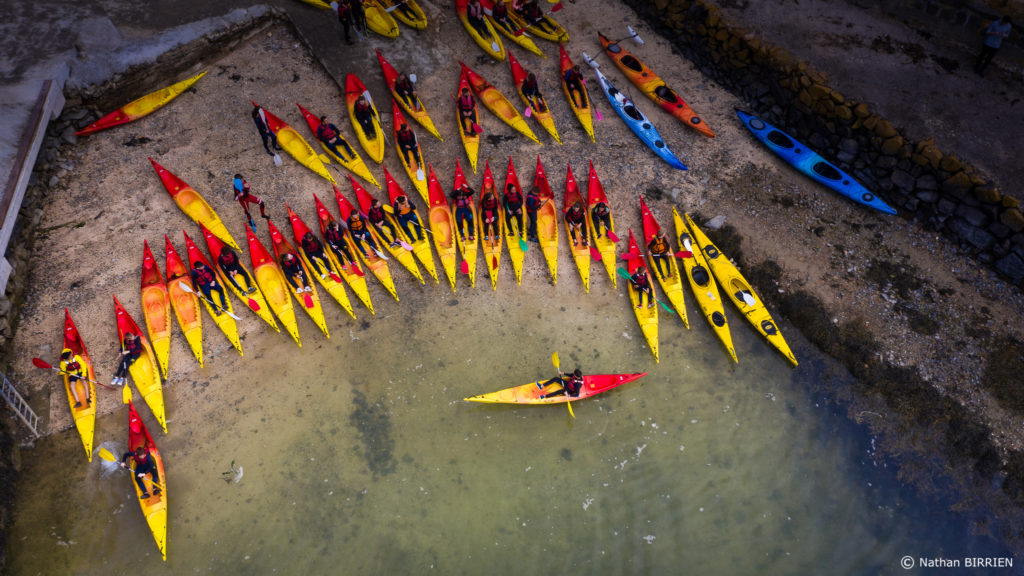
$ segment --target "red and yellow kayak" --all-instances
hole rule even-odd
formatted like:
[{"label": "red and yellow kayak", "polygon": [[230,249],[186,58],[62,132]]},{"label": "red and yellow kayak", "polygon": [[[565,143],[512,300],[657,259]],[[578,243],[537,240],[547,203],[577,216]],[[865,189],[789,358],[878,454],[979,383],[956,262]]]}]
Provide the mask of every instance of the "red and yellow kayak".
[{"label": "red and yellow kayak", "polygon": [[[472,287],[475,287],[475,273],[478,250],[477,237],[480,231],[479,212],[476,207],[474,199],[470,198],[470,210],[472,214],[472,225],[464,229],[460,229],[454,203],[452,209],[458,246],[461,255],[466,264],[466,272]],[[457,161],[452,189],[457,190],[467,182],[458,159]]]},{"label": "red and yellow kayak", "polygon": [[188,343],[200,366],[203,366],[204,360],[202,342],[202,320],[197,288],[193,285],[188,269],[165,234],[165,268],[167,276],[168,293],[175,315]]},{"label": "red and yellow kayak", "polygon": [[189,236],[183,231],[188,259],[188,265],[190,272],[194,267],[194,262],[200,261],[215,273],[218,282],[224,287],[224,305],[223,310],[218,310],[220,303],[216,300],[218,296],[214,293],[212,302],[208,301],[197,285],[196,288],[200,295],[200,299],[215,323],[236,350],[243,356],[243,352],[236,322],[231,316],[233,309],[230,300],[227,295],[226,281],[216,273],[216,269]]},{"label": "red and yellow kayak", "polygon": [[312,233],[308,227],[294,211],[286,204],[287,210],[293,233],[293,238],[298,248],[297,252],[306,270],[319,281],[322,286],[341,307],[355,320],[353,309],[344,287],[344,282],[338,273],[328,255],[330,248],[322,244],[323,251],[326,261],[322,263],[328,271],[324,276],[316,273],[312,258],[302,246],[302,239],[308,233]]},{"label": "red and yellow kayak", "polygon": [[427,17],[421,7],[417,4],[415,0],[381,0],[381,4],[386,10],[390,10],[394,18],[406,25],[417,30],[425,30],[428,25]]},{"label": "red and yellow kayak", "polygon": [[510,19],[515,24],[521,29],[525,30],[540,38],[554,42],[568,42],[570,38],[566,30],[547,13],[544,14],[542,18],[545,23],[551,30],[547,30],[535,25],[528,25],[525,19],[521,13],[513,9],[513,0],[504,0],[507,7]]},{"label": "red and yellow kayak", "polygon": [[582,102],[577,102],[576,97],[570,89],[565,79],[566,73],[575,66],[568,55],[563,46],[559,43],[561,83],[562,89],[576,117],[588,136],[589,136],[592,142],[596,142],[593,125],[593,111],[591,107],[591,102],[587,86],[581,82],[582,91],[583,93]]},{"label": "red and yellow kayak", "polygon": [[[76,384],[80,392],[84,392],[89,401],[79,406],[75,407],[75,400],[67,374],[63,374],[63,380],[65,389],[74,423],[81,437],[88,461],[91,461],[94,440],[96,409],[96,388],[94,383],[78,380]],[[63,349],[69,349],[78,357],[83,369],[83,375],[90,380],[96,380],[93,365],[86,348],[76,327],[71,318],[69,311],[65,308],[65,317],[63,341]]]},{"label": "red and yellow kayak", "polygon": [[148,340],[115,296],[114,299],[119,348],[123,345],[125,334],[130,332],[139,338],[143,347],[143,353],[130,365],[129,372],[133,381],[165,433],[167,432],[165,408],[159,369],[153,350]]},{"label": "red and yellow kayak", "polygon": [[[658,320],[658,308],[652,300],[649,304],[640,305],[640,293],[631,280],[627,282],[629,297],[637,320],[656,362],[660,362],[659,353]],[[645,260],[630,229],[629,236],[627,266],[627,271],[631,277],[640,267],[646,267]],[[651,284],[652,296],[654,295],[654,288]]]},{"label": "red and yellow kayak", "polygon": [[316,135],[321,123],[318,117],[313,114],[302,106],[297,104],[310,130],[325,152],[329,156],[352,173],[369,182],[379,188],[380,186],[374,178],[354,147],[351,148],[352,155],[347,158],[336,154],[322,142],[320,142]]},{"label": "red and yellow kayak", "polygon": [[236,288],[229,276],[229,272],[221,268],[219,261],[220,256],[225,249],[232,250],[204,227],[200,226],[208,249],[215,265],[214,270],[216,270],[222,282],[260,318],[273,328],[277,332],[281,331],[277,324],[263,294],[260,290],[253,277],[242,263],[240,257],[238,264],[253,280],[251,284],[240,274],[236,276],[235,280],[241,288]]},{"label": "red and yellow kayak", "polygon": [[465,401],[488,403],[539,404],[557,404],[564,403],[569,400],[575,401],[599,394],[621,385],[637,380],[647,375],[647,373],[594,375],[583,375],[584,383],[577,397],[569,397],[564,394],[560,394],[547,398],[540,397],[560,390],[561,386],[557,384],[544,386],[545,380],[540,380],[490,393],[464,398]]},{"label": "red and yellow kayak", "polygon": [[[135,479],[135,469],[134,458],[128,458],[132,471],[131,482],[134,489],[143,515],[161,553],[162,559],[166,562],[167,508],[167,492],[166,488],[167,480],[162,459],[156,445],[132,403],[129,402],[128,452],[133,452],[140,447],[145,449],[156,465],[160,485],[154,484],[152,474],[147,474],[144,480],[150,494],[147,498],[142,498],[142,493]],[[155,493],[157,488],[161,489],[160,494]]]},{"label": "red and yellow kayak", "polygon": [[183,212],[198,224],[204,226],[220,239],[233,248],[239,249],[238,245],[233,239],[221,220],[213,209],[198,192],[178,177],[164,168],[153,159],[149,158],[168,193]]},{"label": "red and yellow kayak", "polygon": [[578,203],[585,215],[587,211],[585,203],[582,198],[578,184],[571,169],[571,165],[567,165],[567,172],[566,187],[563,210],[563,219],[570,244],[570,250],[580,275],[585,291],[589,295],[590,253],[589,241],[590,235],[589,219],[584,218],[583,228],[576,236],[575,241],[571,231],[571,227],[566,215],[571,207]]},{"label": "red and yellow kayak", "polygon": [[[521,285],[522,272],[525,256],[524,246],[526,246],[525,237],[526,230],[520,228],[519,218],[514,215],[509,215],[510,227],[505,228],[506,243],[515,274],[517,285]],[[506,173],[505,184],[502,190],[507,190],[510,183],[519,193],[521,198],[525,198],[513,164],[512,158],[510,155]],[[525,204],[522,210],[522,221],[526,226]]]},{"label": "red and yellow kayak", "polygon": [[[421,99],[417,96],[416,98],[415,107],[410,107],[406,101],[399,95],[395,88],[398,72],[383,56],[378,49],[376,53],[387,86],[392,95],[394,101],[398,103],[404,111],[439,140],[443,141],[443,139],[433,123]],[[407,0],[411,5],[414,0]]]},{"label": "red and yellow kayak", "polygon": [[144,239],[144,253],[141,278],[141,298],[145,322],[151,343],[163,376],[167,378],[170,343],[172,333],[171,306],[167,285],[157,265],[147,242]]},{"label": "red and yellow kayak", "polygon": [[445,194],[431,166],[428,163],[429,224],[435,248],[438,254],[445,272],[450,282],[452,291],[456,292],[455,270],[458,250],[454,236],[455,220]]},{"label": "red and yellow kayak", "polygon": [[[346,105],[353,128],[357,135],[359,141],[371,160],[382,164],[385,151],[385,143],[381,118],[368,90],[355,74],[350,73],[346,77],[345,84],[346,96]],[[370,135],[365,132],[362,125],[358,120],[355,113],[355,106],[360,96],[364,96],[373,111],[372,126],[375,134]]]},{"label": "red and yellow kayak", "polygon": [[717,284],[709,271],[707,263],[699,248],[694,243],[683,218],[673,206],[673,218],[677,238],[680,243],[680,251],[677,255],[682,263],[681,267],[685,273],[697,301],[706,319],[734,362],[738,362]]},{"label": "red and yellow kayak", "polygon": [[[459,134],[474,173],[476,174],[480,141],[483,129],[477,123],[472,127],[469,134],[466,132],[462,117],[462,113],[458,105],[458,99],[462,93],[463,89],[469,89],[471,98],[473,93],[470,87],[466,71],[462,70],[460,74],[455,105],[456,116],[459,126]],[[475,131],[479,128],[480,132]]]},{"label": "red and yellow kayak", "polygon": [[534,185],[539,191],[538,195],[542,201],[542,205],[537,213],[537,234],[540,246],[550,271],[553,283],[557,284],[557,260],[559,239],[557,209],[554,203],[554,196],[547,179],[538,154]]},{"label": "red and yellow kayak", "polygon": [[[683,283],[679,273],[678,267],[670,249],[665,257],[669,270],[668,275],[663,275],[655,260],[654,256],[649,254],[650,260],[650,266],[649,271],[653,271],[653,275],[657,278],[663,290],[680,318],[689,330],[689,324],[684,300]],[[640,201],[645,252],[647,252],[646,248],[659,230],[660,226],[641,196]]]},{"label": "red and yellow kayak", "polygon": [[268,225],[276,262],[280,263],[284,255],[289,253],[294,255],[299,261],[304,271],[310,291],[301,293],[286,281],[287,285],[295,299],[299,302],[300,306],[321,330],[328,339],[330,336],[318,294],[312,281],[313,275],[302,256],[286,239],[269,218]]},{"label": "red and yellow kayak", "polygon": [[[297,161],[315,173],[331,182],[335,183],[333,176],[329,173],[320,157],[296,130],[266,109],[261,107],[268,128],[276,135],[278,144]],[[257,104],[250,100],[255,107]]]},{"label": "red and yellow kayak", "polygon": [[[360,267],[358,261],[341,261],[331,248],[327,246],[326,233],[329,224],[335,220],[319,198],[314,194],[315,203],[321,235],[325,245],[325,251],[336,273],[342,277],[364,305],[371,313],[375,314],[374,308],[370,298],[364,273]],[[349,232],[345,226],[341,225],[339,229],[345,238],[350,250],[355,250],[353,241]],[[296,224],[293,220],[293,231]]]},{"label": "red and yellow kayak", "polygon": [[715,137],[714,133],[682,98],[667,86],[663,80],[646,65],[617,43],[598,33],[605,52],[634,85],[638,87],[645,95],[666,111],[688,126],[695,129],[707,137]]},{"label": "red and yellow kayak", "polygon": [[493,13],[493,9],[496,1],[499,2],[502,0],[481,0],[481,4],[493,28],[503,35],[506,39],[510,40],[524,49],[545,59],[546,56],[529,35],[524,32],[517,34],[518,28],[516,24],[509,18],[503,22],[494,18]]},{"label": "red and yellow kayak", "polygon": [[[409,235],[399,223],[395,213],[386,211],[386,218],[396,229],[400,238],[411,245],[415,255],[437,284],[439,281],[430,246],[426,238],[427,234],[421,232],[414,237]],[[397,211],[396,202],[399,197],[406,196],[419,222],[423,222],[411,200],[386,169],[384,167],[384,176],[389,197],[389,201],[393,210]],[[415,222],[412,226],[416,228]]]},{"label": "red and yellow kayak", "polygon": [[302,343],[298,331],[296,319],[290,296],[290,288],[282,270],[269,252],[263,245],[250,227],[246,224],[247,240],[254,277],[266,299],[267,303],[286,330],[301,348]]},{"label": "red and yellow kayak", "polygon": [[[397,302],[399,300],[392,276],[386,260],[382,257],[383,253],[378,253],[369,246],[365,244],[361,250],[354,240],[351,245],[353,251],[359,254],[359,257],[363,259],[365,265],[374,275]],[[335,197],[342,220],[347,223],[349,216],[355,208],[343,195],[338,188],[334,186]],[[360,214],[368,227],[372,227],[365,215]]]},{"label": "red and yellow kayak", "polygon": [[795,366],[799,364],[764,304],[732,262],[726,257],[696,225],[688,214],[683,215],[698,247],[707,260],[708,265],[718,282],[737,308],[763,337]]},{"label": "red and yellow kayak", "polygon": [[205,71],[197,75],[151,93],[129,103],[75,133],[76,136],[86,135],[116,126],[128,123],[143,117],[161,108],[188,89],[207,73]]},{"label": "red and yellow kayak", "polygon": [[495,26],[488,15],[484,14],[483,19],[486,34],[482,35],[470,22],[468,16],[468,0],[455,0],[455,6],[458,17],[464,27],[474,41],[483,51],[496,60],[501,61],[505,59],[506,51],[500,37],[495,30]]},{"label": "red and yellow kayak", "polygon": [[[406,155],[399,144],[398,135],[401,125],[407,125],[406,120],[399,107],[397,101],[393,100],[393,136],[396,152],[404,169],[410,180],[423,199],[427,201],[427,188],[426,177],[424,166],[425,161],[423,155],[422,150],[417,139],[415,150],[415,157],[411,159],[407,159]],[[420,162],[417,162],[416,158],[420,158]]]},{"label": "red and yellow kayak", "polygon": [[534,117],[556,142],[561,143],[552,115],[545,99],[540,102],[536,102],[526,97],[523,92],[523,86],[528,77],[528,72],[523,68],[515,57],[510,52],[509,59],[512,75],[517,92],[524,104],[528,106]]},{"label": "red and yellow kayak", "polygon": [[[388,250],[396,260],[412,274],[421,284],[425,283],[419,270],[412,252],[402,247],[401,242],[407,242],[396,223],[391,222],[397,235],[395,238],[388,237],[386,232],[382,233],[374,226],[370,224],[370,232],[380,247]],[[362,213],[368,214],[374,199],[367,191],[354,180],[350,178],[351,184]],[[393,180],[385,170],[385,180]],[[389,222],[389,214],[385,211],[385,222]],[[426,184],[424,176],[424,193]]]},{"label": "red and yellow kayak", "polygon": [[[483,180],[480,193],[481,203],[479,228],[482,235],[481,241],[484,258],[492,286],[492,290],[496,290],[504,233],[504,213],[502,207],[502,197],[496,188],[492,173],[489,167],[489,160],[485,164]],[[486,228],[484,220],[483,200],[488,194],[493,194],[497,202],[496,226],[497,232],[494,236],[485,234]]]},{"label": "red and yellow kayak", "polygon": [[[594,244],[601,256],[602,261],[612,282],[613,288],[617,288],[616,257],[616,243],[609,237],[609,233],[614,233],[614,215],[611,210],[608,200],[591,161],[589,166],[587,215],[589,226],[594,235]],[[594,220],[593,215],[593,210],[599,203],[604,203],[609,209],[609,217],[613,230],[604,229],[603,224]]]},{"label": "red and yellow kayak", "polygon": [[460,61],[460,64],[473,92],[493,114],[510,126],[536,143],[541,144],[539,140],[516,109],[506,97],[485,79]]}]

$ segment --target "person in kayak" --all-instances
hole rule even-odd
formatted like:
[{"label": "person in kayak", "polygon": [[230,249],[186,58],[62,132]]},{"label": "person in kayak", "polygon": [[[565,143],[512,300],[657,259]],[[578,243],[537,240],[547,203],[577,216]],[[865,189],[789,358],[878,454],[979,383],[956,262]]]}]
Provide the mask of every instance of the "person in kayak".
[{"label": "person in kayak", "polygon": [[598,238],[602,237],[600,224],[603,224],[606,232],[612,232],[611,215],[608,205],[604,202],[598,202],[591,210],[591,214],[596,236]]},{"label": "person in kayak", "polygon": [[352,21],[357,31],[362,33],[363,37],[367,35],[367,21],[363,4],[363,0],[340,0],[343,2],[347,2],[350,7],[352,15]]},{"label": "person in kayak", "polygon": [[414,159],[418,167],[421,163],[418,141],[415,134],[409,128],[407,124],[402,123],[399,129],[396,133],[396,141],[401,152],[407,164],[412,166]]},{"label": "person in kayak", "polygon": [[83,395],[86,408],[90,406],[91,402],[89,393],[83,382],[85,371],[84,364],[80,358],[69,348],[64,348],[61,353],[60,370],[64,372],[68,379],[68,386],[75,400],[75,408],[81,407],[83,400]]},{"label": "person in kayak", "polygon": [[324,230],[324,234],[325,240],[328,246],[335,254],[339,262],[342,266],[346,266],[349,262],[355,264],[355,259],[350,251],[348,243],[341,228],[335,220],[331,220]]},{"label": "person in kayak", "polygon": [[552,385],[560,385],[559,389],[542,395],[538,398],[543,399],[558,396],[567,396],[577,398],[584,384],[583,374],[580,369],[576,369],[571,375],[567,376],[561,373],[557,376],[550,379],[539,386],[543,390]]},{"label": "person in kayak", "polygon": [[352,210],[346,222],[351,235],[353,239],[368,258],[371,256],[369,251],[364,245],[364,243],[375,252],[379,250],[371,235],[365,221],[357,210]]},{"label": "person in kayak", "polygon": [[[257,289],[251,277],[239,261],[237,254],[227,246],[223,246],[217,259],[217,263],[222,272],[226,275],[227,279],[235,288],[241,292],[254,293]],[[245,280],[247,289],[243,289],[236,280],[236,276],[242,276]]]},{"label": "person in kayak", "polygon": [[120,362],[111,385],[117,386],[126,384],[126,380],[131,366],[141,355],[144,350],[141,338],[137,335],[130,332],[126,332],[121,347],[120,358]]},{"label": "person in kayak", "polygon": [[547,109],[546,101],[540,91],[538,83],[534,73],[530,72],[524,81],[521,90],[523,95],[531,104],[537,112],[545,112]]},{"label": "person in kayak", "polygon": [[403,72],[399,72],[394,85],[395,93],[407,104],[410,109],[415,110],[419,110],[419,101],[414,84],[408,76]]},{"label": "person in kayak", "polygon": [[468,88],[463,88],[457,100],[457,105],[463,130],[466,136],[473,136],[477,133],[478,123],[478,119],[475,100],[471,94]]},{"label": "person in kayak", "polygon": [[395,4],[405,17],[410,20],[415,20],[417,17],[416,13],[408,5],[407,0],[398,0]]},{"label": "person in kayak", "polygon": [[[132,452],[126,452],[121,459],[120,466],[126,469],[133,469],[136,483],[142,493],[140,498],[145,499],[150,497],[145,481],[146,474],[150,474],[153,485],[153,496],[159,496],[162,491],[159,485],[160,481],[158,468],[154,459],[146,448],[139,446]],[[129,467],[128,460],[134,460],[134,467]]]},{"label": "person in kayak", "polygon": [[353,44],[350,33],[353,23],[353,16],[352,9],[347,0],[339,0],[341,1],[332,3],[337,13],[338,18],[343,30],[345,43],[349,46]]},{"label": "person in kayak", "polygon": [[510,231],[512,228],[512,218],[516,218],[519,234],[524,230],[523,213],[523,206],[524,200],[520,189],[515,186],[514,182],[507,182],[503,196],[503,203],[505,211],[506,226]]},{"label": "person in kayak", "polygon": [[545,200],[541,199],[539,190],[536,186],[532,186],[528,193],[525,201],[527,213],[529,220],[527,233],[529,241],[537,241],[537,214],[541,207],[545,204]]},{"label": "person in kayak", "polygon": [[[566,84],[566,86],[571,98],[573,93],[579,95],[579,103],[575,106],[582,108],[587,106],[587,97],[583,82],[584,78],[578,64],[573,67],[567,70],[563,78]],[[577,100],[573,98],[574,103]]]},{"label": "person in kayak", "polygon": [[462,183],[459,188],[453,190],[450,195],[453,199],[455,206],[455,212],[456,226],[463,242],[466,242],[466,233],[463,225],[468,219],[469,241],[475,241],[475,235],[474,237],[475,226],[472,208],[472,197],[475,191],[466,183]]},{"label": "person in kayak", "polygon": [[499,1],[494,3],[491,16],[493,22],[503,28],[510,33],[514,33],[517,29],[509,17],[507,7],[503,1]]},{"label": "person in kayak", "polygon": [[480,202],[482,227],[485,241],[489,241],[493,237],[496,241],[499,237],[500,231],[500,214],[499,203],[493,190],[488,190],[481,198]]},{"label": "person in kayak", "polygon": [[640,266],[629,278],[639,292],[637,310],[643,307],[643,296],[646,294],[648,301],[648,308],[652,307],[654,303],[653,289],[651,285],[647,271],[645,266]]},{"label": "person in kayak", "polygon": [[672,256],[669,244],[665,236],[663,231],[659,229],[652,238],[648,245],[648,250],[656,265],[659,273],[662,278],[667,278],[671,276],[671,267],[669,263]]},{"label": "person in kayak", "polygon": [[541,9],[537,0],[528,0],[523,3],[521,12],[524,19],[529,26],[535,26],[541,31],[547,33],[554,33],[554,29],[550,27],[546,17],[544,13]]},{"label": "person in kayak", "polygon": [[[399,195],[395,200],[392,207],[399,224],[406,233],[409,238],[419,242],[425,238],[421,222],[416,211],[415,205],[404,195]],[[414,234],[410,224],[414,224],[415,234]]]},{"label": "person in kayak", "polygon": [[[198,259],[193,262],[193,266],[190,275],[194,284],[199,287],[205,297],[214,307],[217,316],[220,316],[227,308],[227,300],[226,293],[224,289],[217,280],[215,272]],[[220,303],[219,308],[214,300],[212,294],[216,291],[219,295],[220,299]]]},{"label": "person in kayak", "polygon": [[[355,153],[347,141],[342,137],[339,129],[333,124],[328,122],[326,115],[319,118],[320,124],[317,129],[316,134],[317,138],[330,150],[338,157],[344,159],[354,157]],[[345,148],[346,154],[343,155],[338,148],[339,144]]]},{"label": "person in kayak", "polygon": [[261,217],[268,220],[271,219],[265,213],[265,204],[263,200],[251,193],[250,187],[241,174],[235,174],[233,181],[233,187],[235,198],[241,205],[248,221],[255,228],[255,224],[248,209],[250,204],[256,204],[259,208]]},{"label": "person in kayak", "polygon": [[469,0],[466,11],[467,19],[470,24],[476,31],[480,37],[486,40],[491,36],[487,28],[484,18],[484,13],[483,8],[479,0]]},{"label": "person in kayak", "polygon": [[[386,214],[380,201],[373,198],[370,208],[367,213],[367,219],[387,242],[388,239],[391,248],[398,246],[396,231],[390,222],[387,221]],[[388,229],[385,234],[385,227]]]},{"label": "person in kayak", "polygon": [[566,213],[565,217],[573,243],[579,243],[585,246],[589,246],[589,239],[585,231],[586,213],[582,206],[581,202],[577,201],[572,204]]},{"label": "person in kayak", "polygon": [[251,115],[261,137],[263,145],[268,154],[272,156],[276,154],[269,148],[269,143],[272,143],[275,150],[283,149],[279,146],[276,135],[271,131],[267,123],[264,111],[259,105],[254,105]]},{"label": "person in kayak", "polygon": [[312,292],[312,287],[310,285],[300,261],[291,253],[285,253],[281,258],[280,264],[288,282],[293,287],[296,292]]},{"label": "person in kayak", "polygon": [[373,121],[376,114],[373,108],[367,100],[365,95],[361,94],[358,98],[354,106],[354,114],[362,129],[366,138],[371,140],[377,138],[376,129]]},{"label": "person in kayak", "polygon": [[325,279],[330,271],[327,261],[326,254],[324,253],[323,246],[315,236],[308,230],[301,239],[301,246],[308,259],[315,270],[315,272],[319,274],[321,279]]}]

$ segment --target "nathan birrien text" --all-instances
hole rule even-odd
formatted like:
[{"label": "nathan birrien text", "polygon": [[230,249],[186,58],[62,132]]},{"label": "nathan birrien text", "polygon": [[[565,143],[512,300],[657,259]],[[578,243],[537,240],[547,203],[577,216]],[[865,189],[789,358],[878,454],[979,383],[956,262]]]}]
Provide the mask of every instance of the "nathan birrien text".
[{"label": "nathan birrien text", "polygon": [[1013,558],[1007,557],[980,557],[946,558],[939,557],[937,558],[918,558],[918,567],[935,568],[949,568],[954,567],[977,568],[983,567],[1002,568],[1009,568],[1013,567]]}]

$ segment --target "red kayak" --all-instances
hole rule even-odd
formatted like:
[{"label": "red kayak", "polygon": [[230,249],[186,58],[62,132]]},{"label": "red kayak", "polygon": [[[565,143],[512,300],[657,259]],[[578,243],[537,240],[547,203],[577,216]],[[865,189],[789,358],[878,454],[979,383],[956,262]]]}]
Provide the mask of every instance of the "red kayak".
[{"label": "red kayak", "polygon": [[490,393],[464,398],[465,401],[492,403],[539,404],[563,403],[569,400],[575,401],[596,395],[626,383],[634,381],[647,375],[646,371],[643,373],[596,375],[584,375],[584,384],[577,397],[568,397],[563,394],[557,395],[547,398],[540,397],[547,394],[560,390],[560,385],[556,384],[543,386],[546,380],[536,381]]}]

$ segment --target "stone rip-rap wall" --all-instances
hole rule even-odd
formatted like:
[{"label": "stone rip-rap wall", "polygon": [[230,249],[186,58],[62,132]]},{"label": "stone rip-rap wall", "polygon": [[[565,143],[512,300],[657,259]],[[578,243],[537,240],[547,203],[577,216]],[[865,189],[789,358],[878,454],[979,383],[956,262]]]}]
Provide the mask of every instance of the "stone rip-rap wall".
[{"label": "stone rip-rap wall", "polygon": [[898,208],[902,216],[915,218],[938,230],[1018,286],[1024,285],[1024,219],[1018,199],[1003,192],[983,174],[954,155],[941,151],[931,139],[914,142],[903,136],[891,122],[871,112],[866,104],[849,99],[829,86],[827,75],[808,66],[784,49],[763,42],[747,31],[726,21],[717,7],[704,0],[625,0],[628,4],[655,24],[667,28],[668,35],[704,73],[748,101],[752,112],[800,139]]}]

